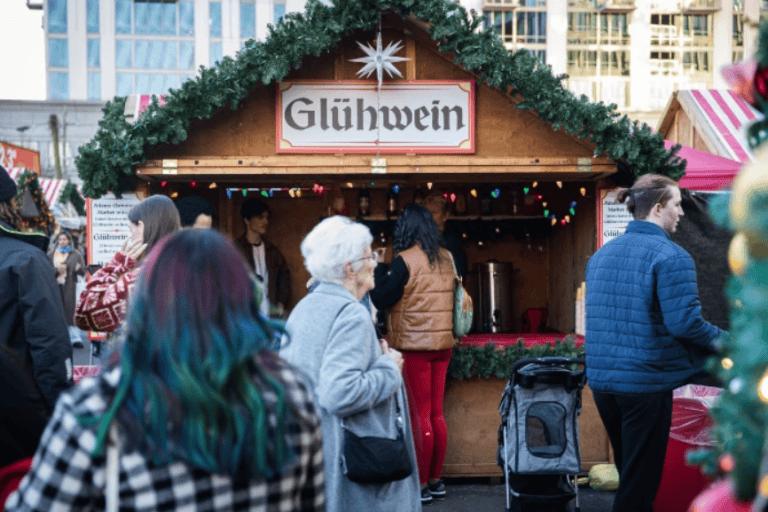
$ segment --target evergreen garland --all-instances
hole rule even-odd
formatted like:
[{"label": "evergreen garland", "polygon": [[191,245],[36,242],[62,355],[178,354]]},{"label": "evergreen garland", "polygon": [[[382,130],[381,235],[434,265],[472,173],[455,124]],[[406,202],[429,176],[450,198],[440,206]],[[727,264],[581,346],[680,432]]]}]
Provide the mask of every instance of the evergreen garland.
[{"label": "evergreen garland", "polygon": [[86,216],[85,202],[74,184],[70,181],[68,181],[61,193],[59,197],[59,202],[66,204],[69,203],[74,207],[79,216]]},{"label": "evergreen garland", "polygon": [[23,218],[24,229],[30,229],[34,231],[44,232],[47,236],[53,232],[55,222],[54,217],[46,201],[36,173],[26,168],[17,178],[17,194],[15,197],[17,204],[21,204],[25,190],[29,189],[34,202],[41,215],[34,218]]},{"label": "evergreen garland", "polygon": [[526,348],[521,338],[516,344],[501,348],[491,342],[482,347],[459,345],[453,348],[448,370],[449,378],[460,380],[476,376],[486,378],[495,377],[503,379],[509,378],[513,364],[521,358],[554,357],[580,358],[585,356],[585,350],[583,346],[576,348],[573,335],[569,335],[558,341],[553,345],[544,344]]},{"label": "evergreen garland", "polygon": [[131,187],[134,166],[145,162],[145,149],[160,144],[177,144],[186,139],[190,122],[195,119],[207,119],[225,106],[234,110],[254,86],[282,80],[290,70],[300,67],[305,57],[316,57],[334,48],[344,36],[358,30],[375,30],[381,12],[392,11],[404,17],[411,15],[431,23],[429,31],[441,51],[455,53],[455,63],[476,74],[478,82],[507,91],[521,99],[516,108],[536,111],[539,117],[557,128],[595,143],[595,155],[608,154],[630,178],[653,172],[680,179],[685,173],[685,162],[676,156],[679,147],[666,151],[661,134],[652,134],[650,128],[615,112],[616,106],[589,102],[586,96],[577,97],[561,85],[566,75],[556,76],[524,49],[510,55],[492,29],[478,30],[483,19],[473,11],[470,16],[463,7],[450,0],[335,0],[332,6],[309,0],[304,13],[290,13],[272,27],[265,42],[249,41],[234,59],[225,56],[214,68],[201,67],[200,76],[184,82],[180,88],[171,90],[161,108],[155,99],[132,126],[124,118],[125,98],[116,98],[107,104],[97,134],[89,143],[80,148],[76,163],[86,197],[99,197],[110,190],[117,195]]}]

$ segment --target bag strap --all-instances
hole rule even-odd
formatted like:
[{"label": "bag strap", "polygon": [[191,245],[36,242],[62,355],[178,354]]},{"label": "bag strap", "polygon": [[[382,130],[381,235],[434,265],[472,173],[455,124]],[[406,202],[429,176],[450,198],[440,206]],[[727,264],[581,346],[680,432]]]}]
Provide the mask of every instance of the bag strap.
[{"label": "bag strap", "polygon": [[463,282],[461,277],[459,276],[452,253],[449,252],[451,251],[446,251],[449,255],[451,263],[454,273],[454,277],[458,285],[463,285]]},{"label": "bag strap", "polygon": [[[403,422],[401,412],[399,397],[400,390],[399,387],[395,394],[395,400],[397,415],[395,422],[398,429],[400,433],[403,433]],[[345,424],[343,417],[340,417],[340,424],[343,429],[348,430]]]},{"label": "bag strap", "polygon": [[105,512],[118,512],[119,508],[119,464],[120,452],[119,439],[116,425],[113,421],[109,431],[109,442],[107,447],[106,462],[106,491],[105,495],[106,507]]}]

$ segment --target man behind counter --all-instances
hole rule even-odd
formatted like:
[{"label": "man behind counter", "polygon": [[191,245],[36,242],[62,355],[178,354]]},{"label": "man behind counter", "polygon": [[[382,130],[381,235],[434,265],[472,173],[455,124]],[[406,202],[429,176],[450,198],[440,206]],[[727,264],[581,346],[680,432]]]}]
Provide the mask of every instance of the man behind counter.
[{"label": "man behind counter", "polygon": [[283,315],[291,295],[290,273],[285,259],[281,252],[271,243],[262,237],[267,233],[271,212],[269,205],[258,199],[252,198],[245,201],[241,208],[241,216],[246,229],[245,233],[235,240],[236,245],[243,255],[251,269],[262,284],[263,288],[267,293],[261,305],[262,314],[266,316],[278,317]]}]

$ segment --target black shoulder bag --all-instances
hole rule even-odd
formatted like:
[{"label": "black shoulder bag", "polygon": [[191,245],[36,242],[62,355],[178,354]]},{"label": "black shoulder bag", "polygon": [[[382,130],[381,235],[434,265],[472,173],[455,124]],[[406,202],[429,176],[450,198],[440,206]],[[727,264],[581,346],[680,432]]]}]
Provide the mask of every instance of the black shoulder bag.
[{"label": "black shoulder bag", "polygon": [[344,474],[353,482],[366,484],[377,483],[386,483],[403,479],[411,475],[413,471],[413,466],[406,445],[399,401],[399,389],[395,396],[397,411],[396,423],[398,434],[396,439],[370,436],[364,437],[357,436],[346,427],[342,418],[341,425],[344,431],[344,443],[341,461]]}]

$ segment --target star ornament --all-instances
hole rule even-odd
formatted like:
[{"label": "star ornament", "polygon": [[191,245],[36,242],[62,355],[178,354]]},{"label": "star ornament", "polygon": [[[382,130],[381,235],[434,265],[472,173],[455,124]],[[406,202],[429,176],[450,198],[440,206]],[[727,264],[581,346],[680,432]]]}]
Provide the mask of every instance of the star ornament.
[{"label": "star ornament", "polygon": [[368,56],[349,60],[352,62],[360,62],[365,64],[357,73],[358,76],[368,78],[375,70],[378,81],[378,88],[381,88],[384,70],[386,71],[390,78],[394,76],[403,77],[394,65],[394,63],[410,60],[407,58],[394,56],[402,47],[402,41],[390,43],[386,48],[382,49],[382,39],[381,32],[378,32],[377,36],[376,49],[368,44],[364,45],[359,42],[357,44]]}]

